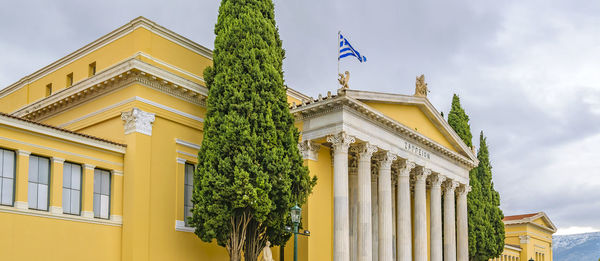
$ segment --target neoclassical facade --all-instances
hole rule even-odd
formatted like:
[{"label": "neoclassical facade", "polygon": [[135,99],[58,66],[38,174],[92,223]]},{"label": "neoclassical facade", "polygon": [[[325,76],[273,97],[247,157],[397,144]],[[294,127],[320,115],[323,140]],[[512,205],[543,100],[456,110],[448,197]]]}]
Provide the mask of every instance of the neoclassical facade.
[{"label": "neoclassical facade", "polygon": [[[292,111],[301,125],[302,140],[299,146],[310,165],[311,161],[332,165],[333,223],[333,260],[468,260],[467,194],[470,189],[468,185],[468,172],[477,162],[472,150],[468,149],[425,97],[342,89],[335,94],[293,105]],[[327,158],[318,158],[318,151],[325,147],[331,155]]]},{"label": "neoclassical facade", "polygon": [[[202,242],[185,222],[190,213],[194,165],[198,164],[197,154],[202,142],[207,92],[201,72],[213,62],[210,50],[143,17],[139,17],[78,50],[0,90],[0,260],[227,260],[226,250],[215,243]],[[427,99],[426,89],[415,96],[354,90],[351,83],[351,89],[343,89],[313,99],[288,87],[288,100],[301,134],[299,146],[311,174],[318,177],[318,182],[303,209],[303,227],[311,231],[311,236],[299,238],[299,260],[387,260],[468,260],[467,211],[468,171],[478,164],[472,149],[466,146]],[[273,247],[274,260],[292,260],[292,247]],[[406,89],[411,91],[414,83],[405,83]],[[421,79],[420,88],[427,87]]]}]

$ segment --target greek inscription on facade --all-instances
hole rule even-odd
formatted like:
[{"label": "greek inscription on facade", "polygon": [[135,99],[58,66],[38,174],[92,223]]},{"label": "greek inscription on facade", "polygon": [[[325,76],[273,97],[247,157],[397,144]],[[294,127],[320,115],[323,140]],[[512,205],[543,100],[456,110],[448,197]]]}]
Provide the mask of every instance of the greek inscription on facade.
[{"label": "greek inscription on facade", "polygon": [[430,153],[421,148],[406,141],[405,142],[405,150],[406,150],[424,158],[429,159],[430,159]]}]

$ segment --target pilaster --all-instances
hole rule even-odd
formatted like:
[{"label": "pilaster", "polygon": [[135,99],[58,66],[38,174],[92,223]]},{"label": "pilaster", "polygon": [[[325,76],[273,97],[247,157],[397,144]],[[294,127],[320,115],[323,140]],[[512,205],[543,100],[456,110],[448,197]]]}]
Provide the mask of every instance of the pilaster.
[{"label": "pilaster", "polygon": [[63,165],[65,160],[61,158],[52,157],[52,162],[50,178],[51,178],[50,187],[50,194],[51,192],[50,201],[50,206],[49,211],[54,214],[63,214],[62,203],[62,197],[63,175]]},{"label": "pilaster", "polygon": [[127,149],[124,159],[124,168],[123,172],[127,174],[123,176],[123,198],[123,216],[128,218],[123,219],[123,244],[122,261],[141,260],[149,260],[149,246],[150,208],[150,182],[152,174],[152,159],[151,155],[152,147],[152,125],[155,119],[154,114],[142,111],[134,107],[130,112],[123,112],[121,117],[124,122],[125,142],[127,145]]},{"label": "pilaster", "polygon": [[82,201],[82,216],[88,218],[94,218],[93,206],[94,180],[94,173],[95,165],[85,164],[83,172]]},{"label": "pilaster", "polygon": [[17,152],[17,159],[16,178],[15,183],[16,181],[15,189],[16,187],[15,196],[15,202],[14,204],[16,208],[24,210],[28,210],[28,183],[29,161],[29,157],[31,153],[29,151],[19,150]]}]

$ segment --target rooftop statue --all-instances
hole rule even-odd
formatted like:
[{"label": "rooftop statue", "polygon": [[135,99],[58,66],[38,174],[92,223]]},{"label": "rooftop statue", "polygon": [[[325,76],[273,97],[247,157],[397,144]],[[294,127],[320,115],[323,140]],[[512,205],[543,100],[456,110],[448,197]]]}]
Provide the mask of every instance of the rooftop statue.
[{"label": "rooftop statue", "polygon": [[422,75],[416,78],[416,85],[415,92],[414,96],[420,97],[424,97],[426,98],[429,91],[426,83],[425,80],[424,74],[422,74]]},{"label": "rooftop statue", "polygon": [[[340,84],[341,86],[342,84],[342,89],[349,89],[348,83],[349,79],[349,72],[347,71],[346,70],[344,74],[338,73],[340,74],[338,74],[340,78],[338,80]],[[344,75],[345,73],[345,77]]]}]

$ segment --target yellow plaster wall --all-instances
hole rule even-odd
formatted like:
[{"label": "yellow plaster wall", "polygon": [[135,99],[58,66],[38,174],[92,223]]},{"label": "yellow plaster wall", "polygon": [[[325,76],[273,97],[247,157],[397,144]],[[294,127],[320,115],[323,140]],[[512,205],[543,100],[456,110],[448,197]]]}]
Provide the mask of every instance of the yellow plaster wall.
[{"label": "yellow plaster wall", "polygon": [[367,105],[379,111],[389,117],[414,130],[436,142],[449,149],[456,152],[457,151],[454,147],[424,113],[416,106],[402,105],[398,104],[384,103],[366,102]]},{"label": "yellow plaster wall", "polygon": [[[49,213],[45,211],[25,210],[18,210],[14,207],[6,206],[0,206],[0,229],[4,232],[0,238],[0,260],[120,260],[121,252],[121,237],[122,229],[120,225],[96,224],[81,220],[63,220],[65,215],[56,215],[49,217]],[[111,152],[45,135],[32,133],[23,129],[0,124],[0,147],[5,149],[29,151],[33,155],[60,158],[73,163],[94,165],[102,169],[123,171],[123,154]],[[15,201],[27,201],[28,169],[28,157],[15,154],[17,158],[16,162],[15,189]],[[62,182],[62,164],[52,162],[51,167],[49,195],[50,206],[62,206]],[[111,186],[111,215],[121,215],[122,187],[120,178],[113,178]],[[85,204],[91,205],[89,199],[93,189],[83,187],[82,194],[82,212]],[[82,165],[82,178],[87,179],[83,175],[85,169]],[[92,221],[103,221],[94,218]],[[72,216],[76,219],[82,217]]]},{"label": "yellow plaster wall", "polygon": [[3,232],[0,238],[0,260],[47,260],[51,261],[74,260],[87,260],[110,261],[120,260],[121,252],[121,227],[70,221],[8,213],[0,213],[0,228]]}]

